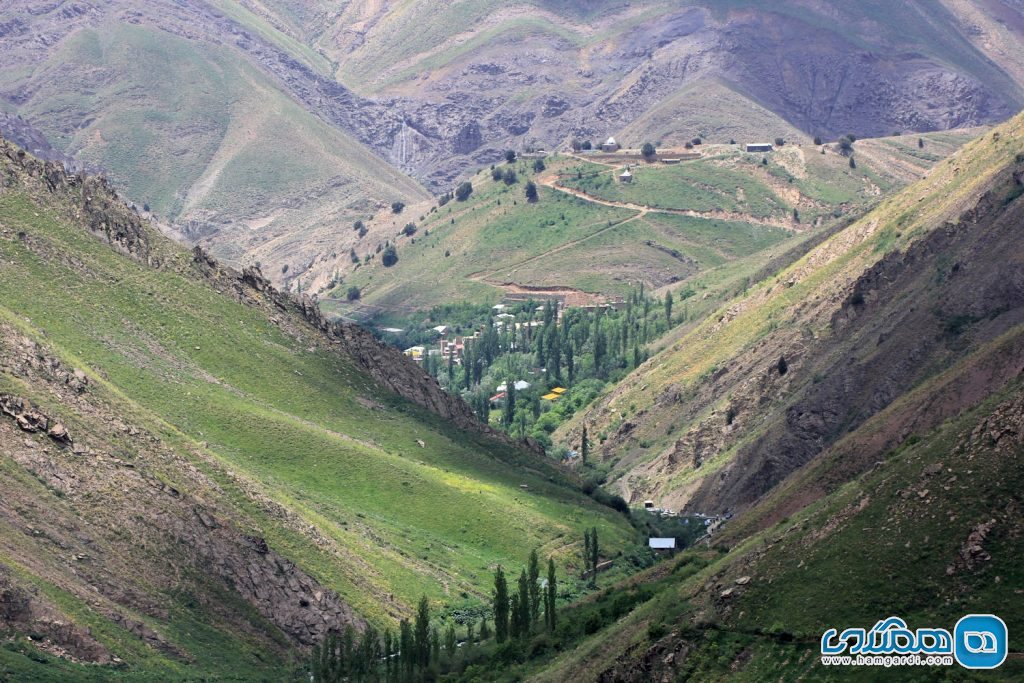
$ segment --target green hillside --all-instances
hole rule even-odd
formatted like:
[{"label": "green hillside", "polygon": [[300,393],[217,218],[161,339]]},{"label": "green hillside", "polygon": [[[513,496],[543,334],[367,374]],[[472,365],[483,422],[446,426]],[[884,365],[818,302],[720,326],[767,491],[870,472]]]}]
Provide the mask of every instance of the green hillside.
[{"label": "green hillside", "polygon": [[[542,172],[534,169],[535,158],[495,166],[495,174],[514,169],[517,181],[508,183],[485,169],[470,179],[474,192],[464,201],[453,200],[417,214],[378,216],[368,225],[397,248],[398,262],[385,268],[376,248],[384,243],[367,237],[354,248],[360,263],[326,299],[325,309],[333,313],[403,311],[462,301],[497,301],[503,292],[565,287],[598,297],[624,295],[642,282],[649,288],[735,287],[770,259],[812,233],[857,216],[887,194],[924,175],[933,164],[957,150],[976,130],[858,141],[854,146],[855,169],[835,145],[786,145],[769,154],[746,154],[734,145],[701,145],[702,157],[675,165],[639,162],[626,155],[546,156]],[[343,300],[346,290],[358,286],[363,297],[355,305]],[[524,189],[527,181],[538,185],[538,201],[527,202]],[[618,177],[630,165],[634,181],[624,185]],[[660,158],[671,158],[690,150],[661,150]],[[411,222],[417,231],[406,237],[398,231]]]},{"label": "green hillside", "polygon": [[[357,620],[390,626],[425,593],[441,615],[475,606],[487,596],[495,565],[516,566],[534,546],[572,572],[583,528],[597,525],[609,554],[634,542],[624,517],[574,491],[547,461],[482,433],[467,433],[379,385],[345,347],[304,322],[295,303],[265,298],[233,273],[197,260],[143,225],[96,180],[78,181],[15,153],[5,142],[0,209],[0,336],[6,360],[0,366],[0,394],[22,397],[65,424],[81,454],[54,447],[44,435],[22,434],[6,415],[1,420],[2,499],[19,503],[1,507],[0,574],[41,593],[59,618],[90,631],[103,649],[122,660],[128,678],[153,670],[247,676],[261,667],[280,673],[295,637],[271,610],[261,615],[231,588],[239,579],[204,572],[205,533],[227,534],[232,545],[255,536],[340,603]],[[118,614],[130,614],[158,634],[147,643],[132,634]],[[78,573],[69,573],[67,555],[47,540],[82,549]],[[393,381],[418,383],[418,369],[391,367]],[[8,648],[0,648],[1,668],[23,661]],[[70,368],[81,371],[81,392],[68,389]],[[91,529],[87,545],[66,531],[82,525]],[[217,520],[207,533],[190,510]],[[262,647],[275,654],[267,661],[252,655]],[[55,515],[50,521],[36,520],[36,509]],[[89,585],[101,586],[94,610]],[[218,659],[223,650],[238,653],[238,659]],[[110,234],[116,250],[99,238]]]},{"label": "green hillside", "polygon": [[[205,245],[233,264],[262,262],[295,267],[311,261],[319,243],[348,236],[337,229],[363,213],[396,200],[411,202],[428,197],[422,187],[351,136],[323,121],[283,91],[275,79],[235,51],[211,41],[189,40],[152,27],[110,21],[107,25],[76,31],[32,73],[32,82],[45,83],[18,110],[26,118],[36,122],[56,147],[107,170],[125,195],[192,239],[205,238]],[[0,79],[10,78],[21,74],[0,74]]]},{"label": "green hillside", "polygon": [[553,637],[531,641],[498,680],[905,680],[908,669],[823,668],[818,645],[826,628],[869,627],[892,614],[904,618],[911,628],[950,628],[965,614],[998,614],[1008,625],[1010,658],[993,672],[968,671],[960,667],[915,667],[914,680],[1018,680],[1022,669],[1021,533],[1024,527],[1020,504],[1024,424],[1024,293],[1018,229],[1023,218],[1024,114],[972,141],[928,175],[725,304],[555,433],[566,444],[578,443],[582,425],[601,440],[594,466],[612,470],[613,487],[638,507],[646,499],[689,515],[701,511],[713,516],[710,537],[674,558],[603,592],[587,603],[616,619],[594,621],[594,631],[581,642]]}]

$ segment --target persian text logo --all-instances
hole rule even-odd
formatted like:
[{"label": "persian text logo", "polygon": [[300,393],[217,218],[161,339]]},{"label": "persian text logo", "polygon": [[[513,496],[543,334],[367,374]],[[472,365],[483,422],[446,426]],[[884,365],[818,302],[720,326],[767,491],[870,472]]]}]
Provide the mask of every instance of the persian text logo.
[{"label": "persian text logo", "polygon": [[961,618],[954,627],[954,656],[961,665],[970,669],[991,669],[999,666],[1006,660],[1008,647],[1008,631],[1005,622],[995,615],[968,615]]},{"label": "persian text logo", "polygon": [[945,628],[924,628],[911,631],[903,619],[894,616],[878,621],[869,631],[862,628],[847,628],[840,633],[834,628],[827,630],[821,638],[821,662],[826,665],[865,665],[886,666],[925,665],[952,665],[954,659],[967,669],[987,669],[999,667],[1007,657],[1007,627],[1001,619],[993,615],[967,615],[958,621],[952,634]]}]

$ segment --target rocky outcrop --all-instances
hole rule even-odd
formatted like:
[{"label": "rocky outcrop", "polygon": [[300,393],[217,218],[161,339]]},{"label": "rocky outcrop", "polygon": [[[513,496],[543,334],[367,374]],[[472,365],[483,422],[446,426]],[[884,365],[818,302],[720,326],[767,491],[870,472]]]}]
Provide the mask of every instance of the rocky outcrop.
[{"label": "rocky outcrop", "polygon": [[82,223],[94,234],[107,242],[117,250],[152,266],[159,268],[161,261],[152,248],[154,234],[145,228],[139,215],[123,201],[105,176],[90,175],[83,172],[69,173],[60,161],[41,161],[5,139],[0,138],[0,153],[4,174],[0,188],[17,183],[19,178],[35,179],[46,191],[64,196],[71,201]]}]

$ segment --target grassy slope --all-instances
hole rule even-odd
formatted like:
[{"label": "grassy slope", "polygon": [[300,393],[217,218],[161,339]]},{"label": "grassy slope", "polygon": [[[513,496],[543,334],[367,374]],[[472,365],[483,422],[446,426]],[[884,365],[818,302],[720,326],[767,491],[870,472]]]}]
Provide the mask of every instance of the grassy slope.
[{"label": "grassy slope", "polygon": [[[749,680],[815,678],[825,675],[818,661],[818,641],[828,627],[870,626],[879,619],[894,614],[906,619],[911,628],[948,627],[966,613],[996,613],[1009,624],[1011,651],[1020,652],[1024,613],[1014,591],[1021,585],[1019,491],[1021,483],[1020,443],[999,449],[971,434],[1007,403],[1018,400],[1022,388],[1017,381],[978,406],[885,458],[885,463],[777,524],[744,538],[728,537],[717,545],[721,553],[691,577],[688,572],[631,615],[534,676],[536,680],[558,681],[571,674],[576,680],[594,680],[602,671],[617,664],[626,668],[652,651],[662,660],[668,652],[676,651],[675,675],[710,680]],[[993,559],[972,570],[959,567],[951,574],[946,569],[956,564],[961,545],[975,525],[996,518],[996,530],[984,544]],[[975,680],[955,666],[915,671],[924,680]],[[981,680],[1015,680],[1024,674],[1020,658],[1013,659]],[[828,675],[838,680],[862,680],[863,669],[832,669]],[[718,596],[743,575],[753,579],[730,600]],[[689,551],[677,560],[677,567],[702,566],[707,559]],[[879,680],[905,680],[906,670],[874,671]],[[939,476],[925,474],[930,466],[942,466]]]},{"label": "grassy slope", "polygon": [[[0,215],[5,228],[30,234],[32,249],[11,238],[1,240],[0,315],[50,345],[65,361],[104,378],[124,406],[173,427],[183,439],[206,442],[210,455],[318,529],[342,552],[330,562],[287,533],[267,534],[271,545],[314,573],[369,619],[382,624],[395,615],[378,598],[393,593],[401,610],[408,610],[421,593],[451,608],[486,594],[493,564],[516,565],[525,549],[535,546],[564,558],[584,525],[598,524],[609,548],[620,546],[629,534],[619,516],[544,478],[546,467],[511,449],[460,432],[378,388],[342,356],[286,334],[259,311],[229,299],[187,274],[153,270],[120,256],[67,219],[65,212],[23,192],[0,193]],[[188,256],[175,252],[170,259],[180,270],[188,271]]]},{"label": "grassy slope", "polygon": [[[410,201],[427,197],[419,185],[352,138],[322,122],[280,91],[273,81],[228,48],[184,39],[147,27],[113,23],[100,30],[83,30],[72,36],[32,77],[48,84],[21,108],[23,114],[39,123],[53,143],[107,169],[133,200],[147,203],[161,218],[182,223],[192,220],[215,222],[224,234],[215,238],[218,253],[236,259],[259,243],[265,245],[251,254],[281,263],[312,237],[374,207],[399,199]],[[262,219],[256,232],[245,226],[249,219]]]},{"label": "grassy slope", "polygon": [[[924,135],[925,149],[917,148],[917,137],[858,141],[858,168],[850,169],[847,158],[831,151],[823,156],[818,147],[789,145],[769,157],[770,165],[761,166],[762,155],[747,155],[727,146],[708,147],[709,157],[675,166],[639,165],[633,185],[618,183],[619,168],[567,157],[548,157],[544,173],[534,174],[530,160],[516,162],[519,183],[509,186],[493,180],[486,169],[471,179],[475,190],[466,202],[452,202],[423,217],[403,214],[397,224],[413,221],[419,228],[414,240],[397,237],[399,263],[385,269],[377,257],[347,277],[344,284],[330,296],[339,298],[352,284],[363,289],[363,303],[388,308],[422,307],[459,300],[498,300],[502,283],[536,286],[566,286],[603,294],[622,294],[642,280],[651,288],[675,282],[673,287],[700,286],[708,279],[733,287],[796,238],[784,228],[744,222],[748,216],[796,229],[829,225],[837,214],[854,214],[877,202],[880,195],[907,184],[969,139],[971,132],[949,132]],[[566,187],[576,188],[600,199],[640,206],[727,213],[696,217],[653,212],[640,216],[638,210],[589,203],[542,186],[536,205],[524,201],[523,188],[526,181],[554,176]],[[357,256],[373,255],[375,242],[356,247]],[[330,302],[328,310],[348,310],[343,303]],[[791,222],[793,207],[799,210],[800,223]]]},{"label": "grassy slope", "polygon": [[[953,170],[968,152],[964,148],[951,159],[940,164],[914,195],[908,192],[882,202],[873,213],[831,239],[776,277],[762,283],[738,300],[727,304],[641,370],[625,380],[596,410],[565,426],[563,434],[577,428],[581,420],[596,424],[594,431],[613,430],[621,420],[613,405],[629,405],[642,414],[670,384],[694,390],[719,368],[725,367],[745,349],[754,348],[760,339],[779,327],[782,320],[799,318],[794,311],[821,289],[817,300],[827,300],[841,283],[861,272],[865,263],[871,263],[892,248],[906,245],[915,233],[906,229],[909,224],[924,225],[947,212],[965,209],[964,203],[954,203],[955,198],[968,197],[971,188],[981,187],[998,166],[999,147],[990,145],[980,154],[976,149],[984,143],[976,142],[969,156],[971,169]],[[661,429],[643,435],[655,446],[646,457],[651,457],[679,437]],[[729,326],[720,324],[729,307],[737,314]],[[776,287],[776,283],[792,278],[798,281],[794,287]],[[678,480],[671,487],[685,486],[690,480]],[[817,161],[812,153],[807,159]]]},{"label": "grassy slope", "polygon": [[[1011,653],[1022,650],[1021,566],[1020,458],[1024,451],[1018,427],[1022,410],[1020,373],[1024,332],[1019,324],[953,364],[942,368],[831,446],[749,510],[728,523],[716,540],[717,555],[687,551],[673,566],[678,579],[634,613],[534,675],[542,681],[673,677],[702,680],[788,680],[826,676],[817,661],[819,636],[828,627],[865,626],[893,613],[906,618],[911,627],[951,626],[965,613],[996,613],[1009,624]],[[797,274],[800,283],[780,291],[767,283],[750,297],[758,306],[746,308],[743,298],[730,304],[741,312],[732,324],[722,325],[718,316],[638,374],[631,389],[617,398],[621,402],[658,394],[647,389],[663,381],[707,382],[707,366],[727,364],[769,337],[785,336],[784,328],[767,325],[777,306],[830,298],[830,290],[892,250],[903,249],[971,206],[1018,155],[1024,117],[974,141],[922,182],[886,202],[871,214],[780,275],[779,280]],[[983,546],[991,558],[966,567],[960,553],[972,529],[988,520],[996,521]],[[964,680],[973,678],[958,667],[914,671],[923,680]],[[1016,681],[1024,672],[1019,656],[983,679]],[[827,674],[836,679],[861,679],[865,670],[833,670]],[[872,671],[879,680],[903,680],[906,671]]]},{"label": "grassy slope", "polygon": [[[623,4],[617,2],[583,3],[524,0],[511,6],[493,1],[469,3],[403,2],[383,16],[375,16],[372,5],[354,3],[334,21],[333,26],[348,26],[373,17],[362,40],[340,65],[338,78],[356,89],[372,91],[418,75],[425,69],[416,67],[417,62],[429,65],[431,71],[448,68],[468,53],[543,33],[579,49],[608,40],[612,45],[634,25],[636,14],[622,13]],[[905,51],[912,49],[958,67],[982,81],[997,84],[998,91],[1020,95],[1019,87],[956,29],[957,20],[946,8],[929,3],[889,3],[885,2],[831,3],[818,9],[790,0],[765,4],[762,0],[730,0],[713,3],[688,2],[684,4],[709,7],[715,19],[722,19],[731,11],[760,10],[794,17],[818,29],[833,32],[859,46],[875,48],[882,45]],[[648,19],[679,10],[679,4],[653,0],[629,3],[630,9],[638,8]],[[620,11],[620,20],[595,29],[598,18],[607,17],[611,11]],[[499,6],[510,11],[500,22],[487,20]],[[325,50],[332,50],[331,40],[321,40]],[[544,15],[529,10],[536,8],[548,12]]]}]

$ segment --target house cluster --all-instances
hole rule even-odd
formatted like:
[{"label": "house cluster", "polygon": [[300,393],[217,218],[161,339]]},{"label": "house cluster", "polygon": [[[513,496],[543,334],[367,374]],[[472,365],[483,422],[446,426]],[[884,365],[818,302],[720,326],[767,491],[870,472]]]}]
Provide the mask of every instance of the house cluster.
[{"label": "house cluster", "polygon": [[430,348],[420,345],[409,347],[403,353],[418,363],[422,363],[427,356],[437,356],[446,364],[450,361],[457,365],[461,365],[467,342],[477,339],[482,335],[478,329],[471,335],[460,336],[454,335],[452,329],[445,325],[440,325],[433,328],[438,337],[437,348]]},{"label": "house cluster", "polygon": [[[490,397],[489,401],[492,407],[498,407],[504,404],[508,391],[508,387],[507,383],[502,383],[495,388],[496,394]],[[518,380],[513,383],[514,388],[517,393],[530,389],[532,385],[524,380]]]},{"label": "house cluster", "polygon": [[644,510],[649,513],[655,515],[659,515],[663,517],[675,517],[679,515],[673,509],[656,507],[653,500],[646,500],[644,503]]}]

